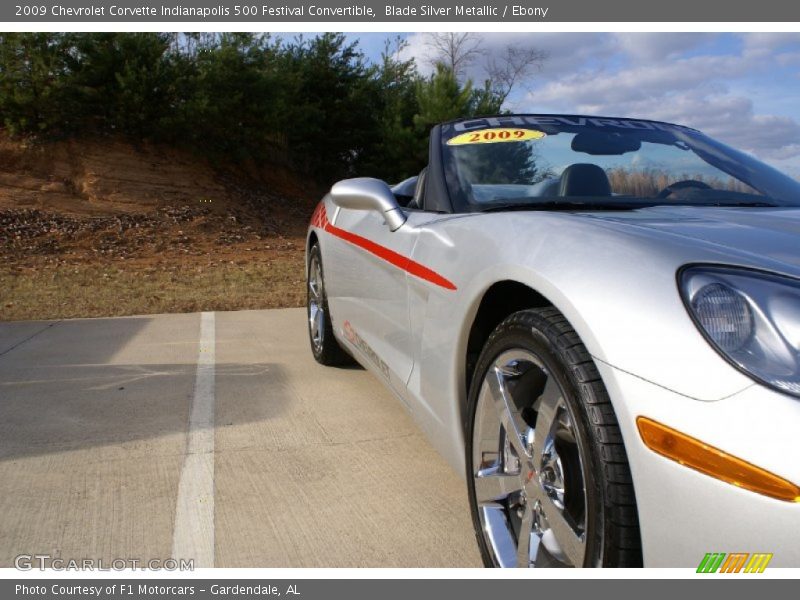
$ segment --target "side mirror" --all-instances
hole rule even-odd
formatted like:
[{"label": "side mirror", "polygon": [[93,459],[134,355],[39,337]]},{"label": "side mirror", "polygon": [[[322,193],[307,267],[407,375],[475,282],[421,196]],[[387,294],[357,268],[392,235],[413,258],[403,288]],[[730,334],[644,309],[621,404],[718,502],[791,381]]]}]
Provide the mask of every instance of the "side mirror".
[{"label": "side mirror", "polygon": [[330,192],[330,196],[334,204],[342,208],[358,210],[373,210],[382,214],[390,231],[397,231],[405,222],[407,217],[397,202],[395,197],[388,185],[383,181],[373,178],[356,178],[341,181],[333,185]]}]

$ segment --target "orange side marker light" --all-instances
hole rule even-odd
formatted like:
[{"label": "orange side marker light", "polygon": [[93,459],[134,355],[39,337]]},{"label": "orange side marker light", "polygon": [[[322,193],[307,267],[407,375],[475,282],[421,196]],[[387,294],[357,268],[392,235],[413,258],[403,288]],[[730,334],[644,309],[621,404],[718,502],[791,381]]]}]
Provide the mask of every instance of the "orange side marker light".
[{"label": "orange side marker light", "polygon": [[640,435],[646,446],[655,452],[678,463],[725,482],[779,500],[800,503],[800,487],[770,472],[651,419],[641,416],[636,419]]}]

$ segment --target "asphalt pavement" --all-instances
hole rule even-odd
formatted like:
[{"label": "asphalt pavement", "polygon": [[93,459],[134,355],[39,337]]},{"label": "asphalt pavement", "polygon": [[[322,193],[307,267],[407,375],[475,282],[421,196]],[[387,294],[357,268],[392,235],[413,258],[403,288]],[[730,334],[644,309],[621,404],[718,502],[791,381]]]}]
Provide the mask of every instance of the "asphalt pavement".
[{"label": "asphalt pavement", "polygon": [[65,560],[137,560],[193,558],[197,567],[451,567],[480,566],[462,480],[435,452],[395,398],[365,370],[324,368],[314,362],[308,347],[304,309],[289,309],[74,320],[0,323],[0,567],[13,566],[16,555],[45,554]]}]

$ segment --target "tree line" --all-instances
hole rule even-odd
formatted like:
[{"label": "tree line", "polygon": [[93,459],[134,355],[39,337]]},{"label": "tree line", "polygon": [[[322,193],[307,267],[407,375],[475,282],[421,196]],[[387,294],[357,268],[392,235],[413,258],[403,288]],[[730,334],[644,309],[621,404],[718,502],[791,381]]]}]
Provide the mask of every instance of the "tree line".
[{"label": "tree line", "polygon": [[80,136],[117,135],[189,148],[215,161],[281,162],[323,184],[345,176],[372,175],[394,182],[419,171],[427,160],[427,132],[433,124],[453,118],[500,112],[511,86],[541,58],[510,53],[500,66],[493,62],[496,76],[476,85],[462,70],[477,48],[476,42],[457,33],[433,38],[435,65],[432,75],[422,75],[414,59],[402,59],[403,40],[388,40],[379,61],[370,62],[357,44],[337,32],[286,41],[266,34],[236,33],[39,33],[0,33],[0,122],[9,134],[46,139]]}]

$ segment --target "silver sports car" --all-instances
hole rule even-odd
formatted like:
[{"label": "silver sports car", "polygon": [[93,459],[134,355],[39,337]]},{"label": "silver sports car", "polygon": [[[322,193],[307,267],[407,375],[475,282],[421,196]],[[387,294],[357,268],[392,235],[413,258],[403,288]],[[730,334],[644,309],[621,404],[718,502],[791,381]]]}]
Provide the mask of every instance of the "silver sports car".
[{"label": "silver sports car", "polygon": [[355,359],[395,392],[439,451],[466,479],[477,541],[487,566],[672,566],[754,572],[768,566],[800,566],[800,252],[800,185],[792,178],[691,128],[654,121],[562,115],[506,115],[446,122],[431,129],[428,166],[417,176],[391,188],[379,179],[341,180],[318,205],[307,234],[308,320],[312,351],[318,362],[331,366]]}]

